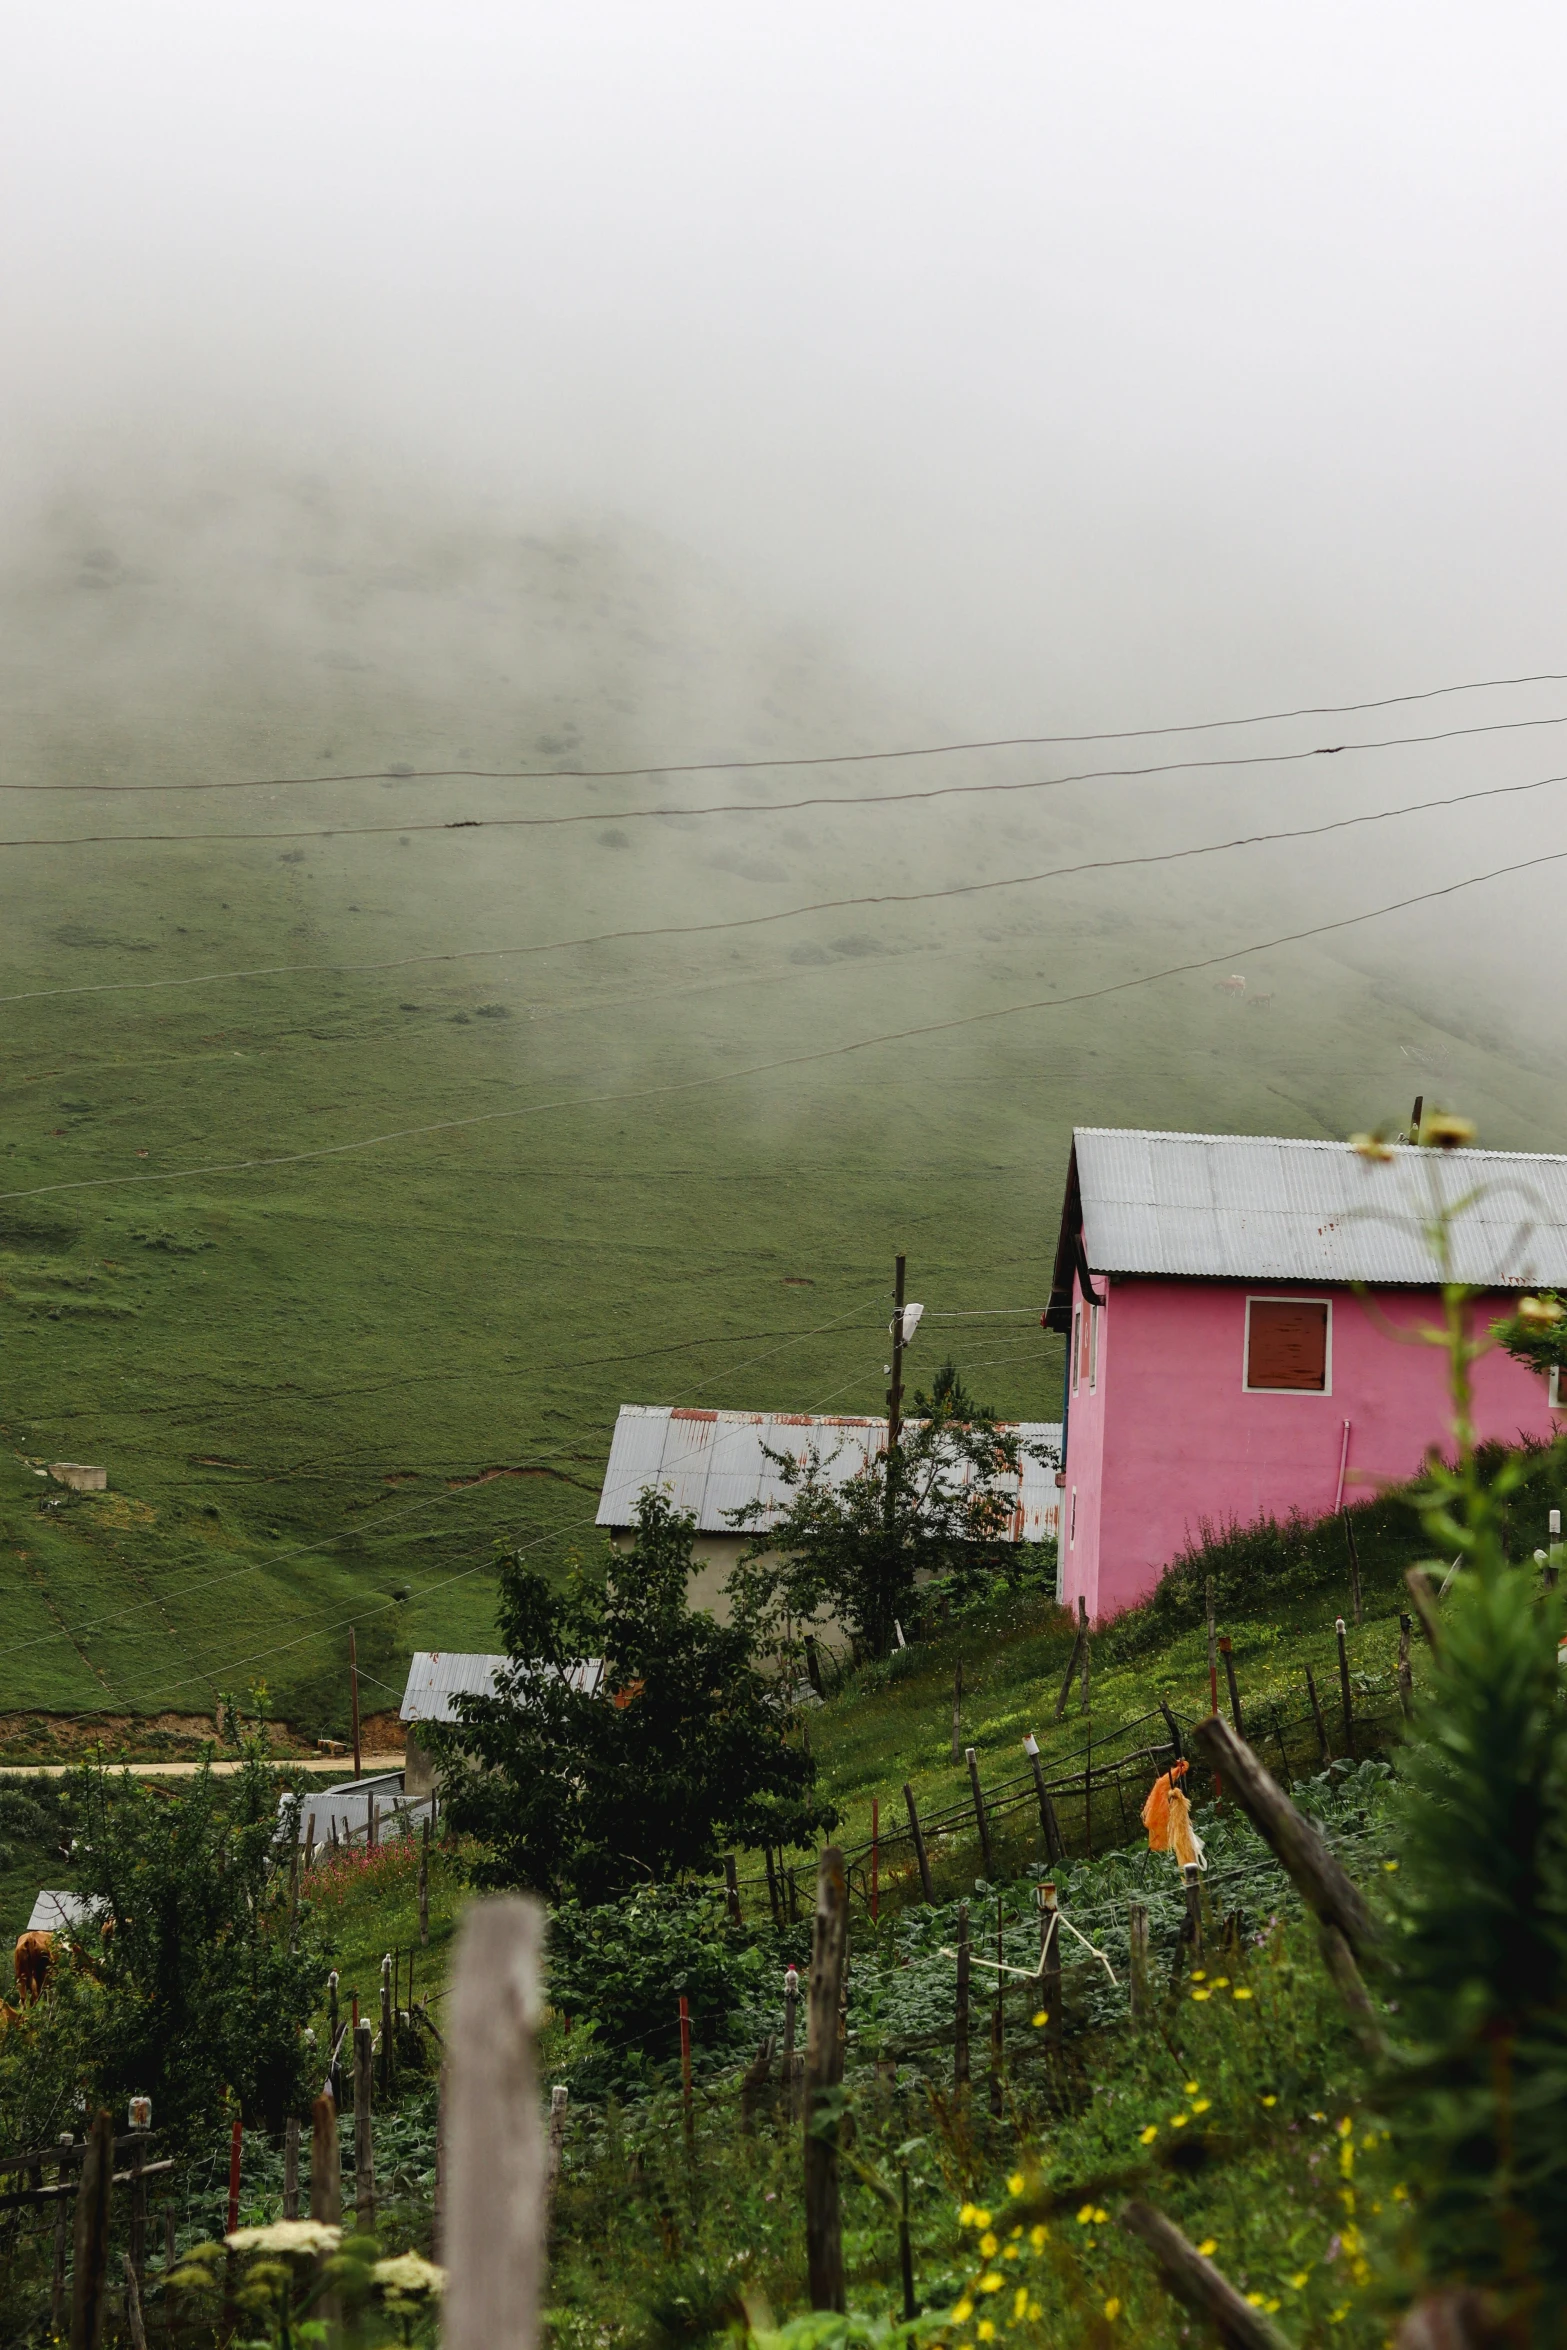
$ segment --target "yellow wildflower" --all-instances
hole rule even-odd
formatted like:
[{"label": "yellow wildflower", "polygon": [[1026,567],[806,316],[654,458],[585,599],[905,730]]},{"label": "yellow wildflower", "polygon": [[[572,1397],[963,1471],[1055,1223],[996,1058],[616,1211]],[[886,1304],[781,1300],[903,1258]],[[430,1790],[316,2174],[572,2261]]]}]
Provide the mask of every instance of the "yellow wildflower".
[{"label": "yellow wildflower", "polygon": [[1175,2128],[1183,2128],[1188,2124],[1189,2116],[1185,2113],[1178,2113],[1170,2117],[1171,2126]]},{"label": "yellow wildflower", "polygon": [[960,2324],[966,2323],[969,2318],[973,2313],[973,2302],[967,2295],[955,2306],[952,2314],[953,2322]]},{"label": "yellow wildflower", "polygon": [[995,2338],[996,2329],[993,2321],[987,2318],[980,2321],[976,2330],[978,2337],[981,2341],[989,2341]]},{"label": "yellow wildflower", "polygon": [[1190,2097],[1197,2095],[1201,2084],[1194,2079],[1184,2083],[1184,2094]]},{"label": "yellow wildflower", "polygon": [[1221,1975],[1213,1978],[1213,1982],[1214,1988],[1224,1988],[1229,1987],[1230,1979],[1226,1976]]},{"label": "yellow wildflower", "polygon": [[1042,2314],[1042,2304],[1036,2299],[1030,2299],[1027,2306],[1027,2317],[1032,2322],[1037,2322]]},{"label": "yellow wildflower", "polygon": [[1205,2258],[1210,2257],[1218,2250],[1217,2240],[1209,2235],[1197,2248],[1200,2256]]},{"label": "yellow wildflower", "polygon": [[1020,2286],[1015,2292],[1013,2300],[1013,2322],[1020,2320],[1025,2316],[1029,2296],[1027,2288]]},{"label": "yellow wildflower", "polygon": [[1094,2208],[1092,2203],[1087,2203],[1079,2209],[1076,2215],[1077,2225],[1086,2226],[1092,2222]]},{"label": "yellow wildflower", "polygon": [[1250,2000],[1253,1995],[1252,1990],[1246,1986],[1236,1986],[1232,1991],[1232,1998],[1237,2001]]},{"label": "yellow wildflower", "polygon": [[1206,1987],[1193,1987],[1190,1996],[1193,2001],[1199,2003],[1207,2001],[1212,1995]]},{"label": "yellow wildflower", "polygon": [[1008,2193],[1014,2199],[1021,2197],[1025,2190],[1025,2180],[1022,2172],[1014,2172],[1007,2180]]},{"label": "yellow wildflower", "polygon": [[1029,2232],[1029,2240],[1032,2247],[1035,2251],[1041,2251],[1048,2237],[1048,2229],[1045,2223],[1037,2223]]},{"label": "yellow wildflower", "polygon": [[1047,2010],[1042,2009],[1035,2013],[1031,2020],[1034,2028],[1041,2028],[1047,2024],[1049,2019]]},{"label": "yellow wildflower", "polygon": [[1014,2261],[1019,2257],[1017,2245],[1009,2243],[1002,2254],[1003,2260]]},{"label": "yellow wildflower", "polygon": [[960,2208],[958,2215],[958,2224],[962,2227],[966,2228],[973,2224],[975,2217],[975,2206],[970,2202],[965,2202]]},{"label": "yellow wildflower", "polygon": [[988,2230],[992,2223],[992,2214],[988,2209],[981,2207],[974,2207],[971,2223],[980,2230]]},{"label": "yellow wildflower", "polygon": [[1192,2109],[1194,2113],[1201,2113],[1211,2109],[1211,2101],[1205,2098],[1198,2098],[1193,2101]]},{"label": "yellow wildflower", "polygon": [[1140,2143],[1146,2146],[1154,2142],[1158,2134],[1157,2125],[1149,2124],[1140,2134]]},{"label": "yellow wildflower", "polygon": [[1390,1859],[1383,1862],[1384,1869],[1389,1873],[1396,1873],[1401,1865],[1397,1859]]},{"label": "yellow wildflower", "polygon": [[989,2294],[1001,2290],[1004,2280],[1000,2274],[994,2271],[985,2271],[978,2280],[978,2291]]},{"label": "yellow wildflower", "polygon": [[1200,1982],[1206,1980],[1205,1970],[1201,1969],[1194,1969],[1192,1972],[1192,1980]]},{"label": "yellow wildflower", "polygon": [[983,2256],[988,2259],[993,2258],[998,2248],[998,2240],[993,2232],[987,2231],[980,2240],[979,2248]]},{"label": "yellow wildflower", "polygon": [[1249,2306],[1260,2309],[1264,2306],[1264,2295],[1260,2292],[1254,2290],[1246,2294],[1245,2298]]},{"label": "yellow wildflower", "polygon": [[1104,2304],[1104,2315],[1107,2321],[1113,2323],[1119,2317],[1122,2305],[1118,2297],[1111,2296]]},{"label": "yellow wildflower", "polygon": [[1304,2289],[1309,2280],[1309,2272],[1302,2271],[1293,2275],[1288,2281],[1293,2290],[1300,2291]]},{"label": "yellow wildflower", "polygon": [[1277,2105],[1277,2094],[1267,2093],[1262,2095],[1261,2102],[1264,2107],[1270,2109]]},{"label": "yellow wildflower", "polygon": [[1093,2215],[1096,2224],[1107,2224],[1109,2215],[1105,2208],[1096,2208]]},{"label": "yellow wildflower", "polygon": [[1013,2225],[1009,2232],[1011,2239],[1016,2240],[1022,2237],[1023,2231],[1021,2223]]}]

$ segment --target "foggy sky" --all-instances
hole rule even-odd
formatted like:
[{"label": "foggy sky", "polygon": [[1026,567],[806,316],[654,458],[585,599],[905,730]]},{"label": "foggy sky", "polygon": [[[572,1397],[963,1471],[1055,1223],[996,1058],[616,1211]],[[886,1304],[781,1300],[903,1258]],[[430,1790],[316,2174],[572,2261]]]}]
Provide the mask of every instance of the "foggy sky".
[{"label": "foggy sky", "polygon": [[8,18],[3,44],[0,418],[7,499],[152,448],[263,448],[327,470],[350,454],[547,522],[627,517],[687,544],[785,617],[824,630],[927,714],[979,731],[1125,723],[1562,667],[1561,250],[1567,158],[1559,125],[1567,24],[1544,6],[1007,5],[457,4],[70,0]]}]

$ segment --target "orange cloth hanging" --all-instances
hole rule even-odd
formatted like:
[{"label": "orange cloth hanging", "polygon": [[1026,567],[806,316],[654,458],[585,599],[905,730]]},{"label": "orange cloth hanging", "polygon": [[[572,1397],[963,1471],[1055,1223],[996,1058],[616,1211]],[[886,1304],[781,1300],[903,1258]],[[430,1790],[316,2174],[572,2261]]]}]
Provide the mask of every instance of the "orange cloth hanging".
[{"label": "orange cloth hanging", "polygon": [[1205,1866],[1204,1847],[1191,1825],[1189,1804],[1183,1792],[1176,1788],[1171,1788],[1168,1799],[1169,1826],[1167,1847],[1182,1867],[1194,1864],[1200,1868]]},{"label": "orange cloth hanging", "polygon": [[[1141,1818],[1148,1833],[1150,1850],[1157,1852],[1171,1849],[1171,1794],[1180,1794],[1174,1782],[1188,1771],[1189,1764],[1183,1759],[1176,1762],[1171,1770],[1157,1779],[1143,1808]],[[1186,1812],[1185,1798],[1180,1797],[1181,1811]]]}]

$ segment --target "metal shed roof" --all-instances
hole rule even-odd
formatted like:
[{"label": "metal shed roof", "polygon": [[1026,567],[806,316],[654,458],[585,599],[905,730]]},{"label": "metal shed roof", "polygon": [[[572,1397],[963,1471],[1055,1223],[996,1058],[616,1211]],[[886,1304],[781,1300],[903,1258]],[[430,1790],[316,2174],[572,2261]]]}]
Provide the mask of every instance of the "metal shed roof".
[{"label": "metal shed roof", "polygon": [[1386,1162],[1369,1162],[1338,1141],[1080,1128],[1075,1131],[1048,1319],[1059,1328],[1069,1314],[1077,1232],[1081,1231],[1088,1268],[1105,1273],[1427,1286],[1439,1278],[1424,1233],[1437,1201],[1454,1208],[1471,1199],[1451,1228],[1455,1274],[1462,1281],[1502,1289],[1567,1285],[1567,1156],[1465,1149],[1445,1152],[1399,1145]]},{"label": "metal shed roof", "polygon": [[[455,1720],[454,1701],[461,1696],[486,1696],[494,1693],[497,1676],[511,1661],[503,1654],[451,1652],[415,1652],[411,1658],[408,1679],[399,1713],[402,1722]],[[602,1660],[594,1658],[572,1668],[568,1676],[571,1685],[592,1695],[602,1676]]]},{"label": "metal shed roof", "polygon": [[101,1898],[64,1890],[40,1890],[24,1931],[32,1932],[69,1933],[91,1923],[106,1905]]},{"label": "metal shed roof", "polygon": [[[788,1498],[766,1451],[803,1457],[814,1443],[833,1484],[846,1483],[886,1448],[887,1423],[884,1419],[796,1414],[768,1414],[625,1405],[620,1408],[596,1520],[601,1527],[623,1529],[633,1525],[640,1496],[650,1486],[668,1489],[676,1508],[694,1515],[699,1533],[734,1535],[737,1531],[728,1513],[756,1499],[776,1513]],[[1054,1459],[1048,1465],[1026,1458],[1009,1539],[1036,1542],[1056,1532],[1059,1499],[1054,1464],[1061,1454],[1060,1422],[1005,1424],[1010,1432],[1050,1447]]]}]

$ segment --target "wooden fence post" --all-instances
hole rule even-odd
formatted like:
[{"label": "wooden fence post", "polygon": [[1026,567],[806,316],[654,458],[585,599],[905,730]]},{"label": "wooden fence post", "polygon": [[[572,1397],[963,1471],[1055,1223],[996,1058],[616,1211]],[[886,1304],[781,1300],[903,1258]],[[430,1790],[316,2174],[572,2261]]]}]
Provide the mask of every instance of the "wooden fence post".
[{"label": "wooden fence post", "polygon": [[1229,1636],[1219,1638],[1218,1646],[1224,1664],[1233,1723],[1238,1735],[1245,1737],[1246,1733],[1242,1714],[1234,1665],[1232,1642]]},{"label": "wooden fence post", "polygon": [[1131,2014],[1135,2021],[1145,2019],[1149,2009],[1149,1926],[1148,1909],[1144,1902],[1134,1900],[1129,1903],[1129,1993]]},{"label": "wooden fence post", "polygon": [[338,1991],[340,1986],[338,1972],[334,1969],[329,1974],[327,1987],[328,2025],[328,2075],[335,2102],[341,2107],[341,2079],[338,2053],[340,2036]]},{"label": "wooden fence post", "polygon": [[732,1852],[724,1856],[725,1889],[727,1913],[731,1924],[738,1927],[743,1923],[738,1882],[736,1858]]},{"label": "wooden fence post", "polygon": [[342,2214],[341,2153],[336,2102],[329,2092],[323,2092],[312,2103],[310,2183],[310,2218],[325,2225],[340,2226]]},{"label": "wooden fence post", "polygon": [[88,2133],[74,2213],[70,2350],[98,2350],[105,2319],[114,2133],[110,2113],[100,2109]]},{"label": "wooden fence post", "polygon": [[805,2208],[810,2296],[813,2309],[842,2312],[845,2307],[838,2164],[839,2115],[837,2093],[842,2085],[844,2058],[838,2025],[848,1938],[847,1879],[842,1851],[830,1846],[823,1852],[819,1870],[808,2002],[804,2168]]},{"label": "wooden fence post", "polygon": [[683,2125],[688,2152],[694,2144],[694,2119],[691,2062],[691,2040],[689,2006],[687,1994],[678,1994],[678,2023],[682,2081]]},{"label": "wooden fence post", "polygon": [[[66,2309],[68,2224],[71,2214],[71,2200],[62,2192],[57,2196],[54,2217],[53,2270],[51,2300],[51,2326],[57,2336],[63,2329]],[[57,2185],[64,2187],[67,2166],[62,2159],[57,2169]],[[59,2143],[63,2148],[74,2145],[72,2133],[61,2133]]]},{"label": "wooden fence post", "polygon": [[813,1635],[805,1634],[803,1644],[808,1679],[812,1690],[818,1698],[824,1698],[824,1693],[817,1644]]},{"label": "wooden fence post", "polygon": [[1399,1620],[1400,1632],[1397,1657],[1396,1676],[1401,1706],[1404,1717],[1407,1721],[1412,1715],[1412,1680],[1411,1651],[1412,1619],[1407,1613],[1401,1613]]},{"label": "wooden fence post", "polygon": [[1238,2350],[1290,2350],[1287,2338],[1223,2276],[1174,2223],[1143,2201],[1134,2198],[1120,2211],[1120,2224],[1144,2240],[1173,2291],[1186,2304],[1211,2320],[1222,2339]]},{"label": "wooden fence post", "polygon": [[[145,2134],[150,2121],[150,2106],[143,2101],[133,2101],[131,2109],[133,2144],[130,2154],[131,2183],[130,2262],[139,2289],[145,2278],[146,2256],[147,2186],[143,2173],[146,2156]],[[137,2117],[142,2113],[148,2114],[149,2122],[140,2122]]]},{"label": "wooden fence post", "polygon": [[1276,1742],[1278,1746],[1284,1782],[1288,1790],[1293,1791],[1293,1778],[1283,1724],[1276,1698],[1270,1700],[1270,1711]]},{"label": "wooden fence post", "polygon": [[285,2121],[284,2151],[283,2216],[285,2220],[297,2219],[299,2215],[299,2162],[300,2128],[298,2115],[290,2114]]},{"label": "wooden fence post", "polygon": [[429,1930],[428,1872],[431,1834],[430,1818],[428,1813],[422,1823],[417,1895],[420,1947],[429,1947]]},{"label": "wooden fence post", "polygon": [[934,1900],[928,1856],[911,1783],[905,1782],[903,1789],[910,1824],[911,1836],[919,1870],[923,1900],[929,1906],[934,1906]]},{"label": "wooden fence post", "polygon": [[1038,1885],[1036,1894],[1040,1915],[1041,1955],[1041,2004],[1045,2011],[1047,2041],[1052,2048],[1060,2048],[1063,2036],[1061,1960],[1057,1888],[1051,1880]]},{"label": "wooden fence post", "polygon": [[784,2016],[783,2079],[785,2110],[792,2118],[798,2106],[799,2059],[797,2053],[797,2016],[799,1979],[797,1970],[791,1965],[784,1975]]},{"label": "wooden fence post", "polygon": [[[1216,1716],[1218,1709],[1217,1648],[1215,1594],[1213,1577],[1209,1575],[1205,1579],[1205,1604],[1210,1713]],[[1214,1786],[1214,1801],[1222,1805],[1222,1780],[1215,1775]]]},{"label": "wooden fence post", "polygon": [[1238,1799],[1320,1922],[1338,1927],[1357,1956],[1366,1951],[1376,1938],[1373,1918],[1362,1894],[1329,1848],[1320,1832],[1289,1800],[1253,1752],[1218,1718],[1201,1724],[1193,1735],[1214,1768],[1223,1765]]},{"label": "wooden fence post", "polygon": [[1034,1782],[1041,1826],[1045,1843],[1047,1860],[1053,1865],[1061,1860],[1064,1853],[1059,1826],[1052,1801],[1045,1781],[1036,1737],[1030,1731],[1023,1739],[1024,1750],[1029,1760]]},{"label": "wooden fence post", "polygon": [[239,2223],[243,2142],[243,2112],[236,2111],[231,2129],[228,2190],[228,2206],[227,2231],[233,2234]]},{"label": "wooden fence post", "polygon": [[899,2256],[903,2303],[903,2321],[910,2324],[917,2315],[914,2286],[909,2206],[909,2180],[907,2162],[900,2164],[900,2181]]},{"label": "wooden fence post", "polygon": [[382,2050],[381,2073],[381,2088],[383,2096],[389,2096],[395,2084],[395,1981],[392,1956],[388,1954],[382,1960],[380,1994]]},{"label": "wooden fence post", "polygon": [[1086,1613],[1085,1600],[1080,1596],[1078,1601],[1079,1617],[1072,1648],[1054,1712],[1054,1720],[1058,1724],[1065,1716],[1074,1680],[1077,1676],[1081,1648],[1085,1637]]},{"label": "wooden fence post", "polygon": [[1324,1766],[1329,1759],[1330,1747],[1320,1700],[1312,1671],[1309,1664],[1304,1668],[1308,1694],[1314,1719],[1319,1747],[1319,1760]]},{"label": "wooden fence post", "polygon": [[308,1876],[313,1864],[315,1841],[315,1814],[313,1810],[308,1816],[303,1862],[304,1875]]},{"label": "wooden fence post", "polygon": [[879,1922],[879,1799],[873,1796],[871,1810],[871,1868],[870,1907],[873,1926]]},{"label": "wooden fence post", "polygon": [[959,1903],[957,1934],[953,2078],[955,2092],[961,2095],[966,2092],[970,2079],[969,2024],[970,1956],[968,1902]]},{"label": "wooden fence post", "polygon": [[467,1910],[454,1961],[449,2027],[448,2191],[443,2198],[443,2254],[449,2277],[442,2326],[444,2350],[531,2350],[536,2338],[545,2200],[545,2157],[535,2081],[534,2042],[542,2007],[544,1911],[534,1900],[506,1896],[477,1901]]},{"label": "wooden fence post", "polygon": [[779,1889],[771,1846],[764,1846],[764,1857],[770,1905],[775,1928],[780,1930],[784,1922]]},{"label": "wooden fence post", "polygon": [[1081,1638],[1081,1707],[1086,1717],[1091,1709],[1091,1687],[1090,1678],[1091,1656],[1091,1637],[1085,1599],[1080,1594],[1079,1603]]},{"label": "wooden fence post", "polygon": [[1354,1726],[1352,1693],[1347,1651],[1345,1620],[1341,1617],[1336,1620],[1336,1635],[1343,1716],[1347,1756],[1352,1762],[1355,1758]]},{"label": "wooden fence post", "polygon": [[1351,1609],[1357,1628],[1363,1624],[1362,1595],[1357,1546],[1350,1511],[1344,1510],[1342,1514],[1347,1547],[1350,1577]]},{"label": "wooden fence post", "polygon": [[961,1760],[962,1754],[961,1719],[963,1688],[961,1657],[955,1667],[951,1743],[951,1760],[955,1764]]},{"label": "wooden fence post", "polygon": [[1195,1956],[1201,1956],[1203,1951],[1203,1936],[1200,1869],[1196,1863],[1185,1863],[1182,1869],[1186,1915],[1182,1940]]},{"label": "wooden fence post", "polygon": [[972,1797],[985,1873],[987,1881],[994,1879],[994,1872],[989,1825],[980,1784],[976,1749],[970,1747],[965,1750]]},{"label": "wooden fence post", "polygon": [[137,2273],[131,2256],[128,2252],[122,2254],[125,2312],[132,2350],[148,2350],[147,2338]]},{"label": "wooden fence post", "polygon": [[996,1949],[997,1967],[996,1988],[992,2010],[990,2041],[989,2109],[993,2117],[1000,2119],[1004,2108],[1003,2079],[1005,2058],[1004,1941],[1000,1900],[998,1895],[996,1925]]},{"label": "wooden fence post", "polygon": [[375,2193],[372,2113],[374,2064],[372,2027],[367,2020],[354,2027],[355,2224],[356,2232],[366,2234],[373,2232],[375,2217]]}]

